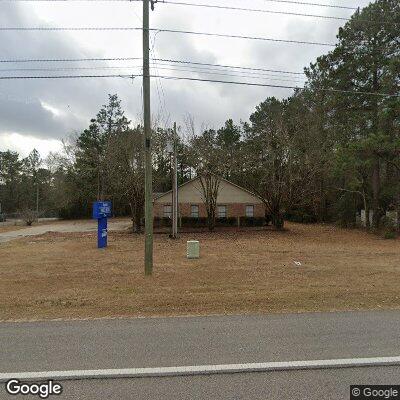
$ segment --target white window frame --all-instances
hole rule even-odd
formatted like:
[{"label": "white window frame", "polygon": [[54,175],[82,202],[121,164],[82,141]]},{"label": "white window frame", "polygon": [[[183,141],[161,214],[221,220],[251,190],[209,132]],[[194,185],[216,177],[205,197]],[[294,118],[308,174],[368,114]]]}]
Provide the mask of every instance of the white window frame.
[{"label": "white window frame", "polygon": [[[245,207],[245,216],[248,218],[254,218],[254,216],[255,206],[250,204],[247,204]],[[251,212],[249,214],[248,210],[250,210],[251,208]]]},{"label": "white window frame", "polygon": [[[217,218],[227,218],[228,216],[228,210],[226,205],[217,205]],[[221,209],[225,210],[221,213]]]},{"label": "white window frame", "polygon": [[[191,218],[199,218],[200,214],[199,216],[199,205],[195,204],[191,204],[190,213]],[[194,209],[197,209],[196,213],[195,211],[194,213]]]},{"label": "white window frame", "polygon": [[172,216],[172,205],[168,204],[165,204],[163,207],[163,217],[166,218],[170,218],[171,220]]}]

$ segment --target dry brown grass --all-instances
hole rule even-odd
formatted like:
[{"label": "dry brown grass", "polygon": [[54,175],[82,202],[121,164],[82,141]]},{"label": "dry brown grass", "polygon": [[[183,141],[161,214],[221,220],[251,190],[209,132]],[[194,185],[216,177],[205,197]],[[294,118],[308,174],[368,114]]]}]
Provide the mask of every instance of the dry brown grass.
[{"label": "dry brown grass", "polygon": [[[343,230],[329,226],[288,224],[288,231],[230,232],[207,234],[184,234],[177,242],[160,235],[155,236],[155,259],[154,276],[145,278],[143,272],[143,237],[111,232],[108,249],[97,250],[95,235],[91,233],[73,234],[49,233],[38,237],[23,239],[0,245],[0,319],[6,320],[25,319],[198,314],[319,311],[355,309],[400,308],[400,256],[398,240],[385,240],[357,230]],[[186,260],[186,239],[198,238],[201,243],[201,260]],[[296,267],[293,261],[301,261],[302,267]]]}]

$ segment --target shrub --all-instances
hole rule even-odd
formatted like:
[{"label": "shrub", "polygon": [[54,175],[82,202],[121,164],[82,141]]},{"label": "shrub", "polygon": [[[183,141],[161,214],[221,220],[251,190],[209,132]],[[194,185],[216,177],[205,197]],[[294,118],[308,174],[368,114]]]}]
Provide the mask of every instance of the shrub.
[{"label": "shrub", "polygon": [[30,209],[25,209],[20,213],[21,215],[22,220],[26,223],[27,226],[30,226],[34,223],[33,222],[37,221],[38,217],[37,213],[34,211]]},{"label": "shrub", "polygon": [[397,233],[394,231],[385,231],[384,234],[384,239],[396,239],[397,237]]},{"label": "shrub", "polygon": [[186,217],[182,217],[181,219],[181,223],[182,227],[207,227],[207,218],[200,218]]},{"label": "shrub", "polygon": [[333,215],[334,213],[336,223],[341,227],[346,228],[354,228],[356,225],[356,214],[357,212],[356,203],[354,199],[354,195],[351,193],[344,193],[338,200],[335,205],[333,209]]},{"label": "shrub", "polygon": [[266,223],[266,221],[264,217],[240,217],[240,226],[247,227],[260,227],[265,225]]},{"label": "shrub", "polygon": [[71,219],[90,218],[92,214],[91,215],[92,211],[91,204],[85,203],[81,203],[77,202],[61,208],[57,210],[57,214],[59,218],[69,220]]},{"label": "shrub", "polygon": [[384,239],[393,239],[397,238],[397,230],[396,223],[390,218],[386,216],[384,216],[380,219],[381,233]]},{"label": "shrub", "polygon": [[216,221],[216,226],[236,226],[237,224],[237,218],[235,217],[230,217],[226,218],[217,218]]},{"label": "shrub", "polygon": [[154,227],[159,228],[167,227],[171,227],[172,225],[172,220],[171,218],[159,217],[155,217],[154,220]]},{"label": "shrub", "polygon": [[317,218],[313,215],[303,210],[293,210],[286,213],[285,214],[285,219],[288,221],[298,223],[313,223],[317,222]]}]

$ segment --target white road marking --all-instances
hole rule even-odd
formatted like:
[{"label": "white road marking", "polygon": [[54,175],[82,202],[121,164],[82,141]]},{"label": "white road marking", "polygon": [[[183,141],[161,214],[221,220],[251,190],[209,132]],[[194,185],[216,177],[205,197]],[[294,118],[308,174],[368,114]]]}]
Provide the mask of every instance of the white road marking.
[{"label": "white road marking", "polygon": [[298,361],[276,362],[233,364],[190,366],[144,368],[116,369],[80,370],[31,372],[0,373],[0,382],[5,382],[11,379],[18,379],[22,381],[34,381],[51,379],[60,381],[61,380],[105,379],[128,378],[159,377],[189,376],[198,375],[223,374],[296,370],[324,369],[366,367],[389,366],[400,366],[400,356],[394,357],[357,358],[345,359],[318,360]]}]

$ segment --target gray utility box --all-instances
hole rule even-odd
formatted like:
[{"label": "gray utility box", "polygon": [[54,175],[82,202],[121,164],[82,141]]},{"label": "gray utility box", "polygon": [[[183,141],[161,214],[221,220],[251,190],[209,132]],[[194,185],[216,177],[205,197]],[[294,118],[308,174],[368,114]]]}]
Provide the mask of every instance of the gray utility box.
[{"label": "gray utility box", "polygon": [[192,241],[187,241],[187,258],[190,259],[198,259],[200,255],[200,246],[199,241],[191,240]]}]

